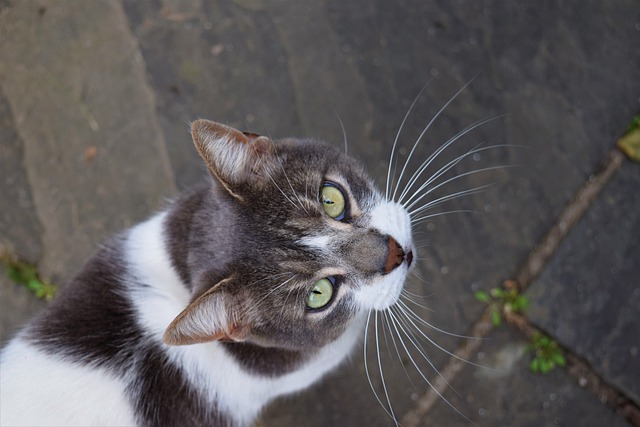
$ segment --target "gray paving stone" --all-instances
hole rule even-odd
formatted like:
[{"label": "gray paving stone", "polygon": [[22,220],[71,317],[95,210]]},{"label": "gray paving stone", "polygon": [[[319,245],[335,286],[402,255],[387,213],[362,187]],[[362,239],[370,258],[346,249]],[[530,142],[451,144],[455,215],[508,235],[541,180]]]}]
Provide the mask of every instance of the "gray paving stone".
[{"label": "gray paving stone", "polygon": [[[503,326],[490,334],[483,344],[478,358],[472,361],[487,367],[483,368],[468,365],[451,385],[451,389],[445,395],[451,406],[443,400],[439,401],[424,420],[424,425],[433,426],[466,426],[473,425],[468,420],[481,426],[525,427],[551,426],[618,427],[629,426],[628,422],[610,408],[600,404],[596,396],[581,387],[561,369],[556,369],[547,374],[532,373],[529,369],[531,356],[526,350],[526,343],[515,332]],[[453,408],[457,409],[466,419],[456,412]]]},{"label": "gray paving stone", "polygon": [[[41,272],[56,282],[64,283],[83,263],[99,242],[119,230],[138,221],[163,204],[163,197],[173,195],[175,189],[163,145],[163,137],[155,120],[153,96],[146,85],[143,63],[117,3],[95,3],[26,1],[3,6],[0,18],[0,70],[2,90],[13,113],[15,131],[21,139],[24,165],[36,214],[42,229]],[[20,254],[21,241],[13,242]]]},{"label": "gray paving stone", "polygon": [[[34,208],[34,204],[25,169],[23,148],[22,143],[14,127],[13,115],[0,86],[0,207],[0,245],[12,251],[16,251],[20,258],[35,263],[40,259],[42,247],[40,237],[42,230]],[[44,301],[37,300],[25,289],[13,284],[2,274],[0,280],[0,344],[4,343],[10,336],[16,325],[23,323],[43,307]]]},{"label": "gray paving stone", "polygon": [[587,214],[562,244],[554,258],[528,292],[532,305],[529,315],[533,322],[557,337],[560,341],[586,359],[603,378],[640,404],[640,341],[637,334],[640,329],[640,263],[640,210],[640,169],[638,165],[627,162],[612,179]]}]

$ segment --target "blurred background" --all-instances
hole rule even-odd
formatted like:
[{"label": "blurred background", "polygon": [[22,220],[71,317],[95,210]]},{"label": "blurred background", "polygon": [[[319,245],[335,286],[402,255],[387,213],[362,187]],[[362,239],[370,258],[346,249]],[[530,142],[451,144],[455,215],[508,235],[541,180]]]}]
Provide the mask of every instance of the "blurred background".
[{"label": "blurred background", "polygon": [[[195,118],[206,118],[275,138],[310,135],[343,147],[345,131],[348,149],[384,189],[392,144],[398,134],[398,172],[425,126],[431,123],[409,164],[410,171],[459,132],[471,130],[444,151],[430,171],[477,147],[497,147],[468,156],[438,182],[476,169],[502,167],[464,176],[438,189],[429,200],[490,184],[484,191],[446,203],[428,212],[472,211],[433,216],[416,230],[420,261],[408,286],[419,304],[411,307],[434,327],[420,326],[435,343],[423,343],[425,357],[404,336],[411,358],[380,317],[378,351],[371,326],[366,349],[359,347],[351,361],[310,391],[274,402],[258,423],[265,426],[393,426],[389,406],[402,425],[598,426],[639,424],[640,370],[638,331],[640,327],[640,167],[616,153],[617,163],[606,163],[640,107],[640,8],[636,0],[543,2],[532,1],[316,0],[130,0],[103,2],[0,0],[0,244],[21,259],[37,265],[42,276],[63,287],[103,240],[167,205],[180,192],[207,176],[189,138],[188,125]],[[569,363],[546,374],[531,372],[530,337],[519,328],[487,325],[487,306],[475,293],[501,287],[504,280],[514,277],[579,189],[596,178],[604,163],[612,167],[597,198],[588,201],[586,212],[522,291],[530,305],[524,314],[525,330],[541,330],[565,350]],[[0,280],[0,339],[4,342],[47,303],[3,276]],[[475,342],[458,369],[445,369],[457,360],[448,353],[464,348]],[[445,384],[435,396],[427,382]]]}]

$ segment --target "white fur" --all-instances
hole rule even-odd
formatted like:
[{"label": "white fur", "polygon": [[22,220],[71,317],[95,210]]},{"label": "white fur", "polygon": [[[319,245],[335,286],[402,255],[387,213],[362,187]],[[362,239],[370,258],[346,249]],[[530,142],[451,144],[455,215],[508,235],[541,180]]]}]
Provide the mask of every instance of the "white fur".
[{"label": "white fur", "polygon": [[[218,342],[176,347],[164,346],[164,350],[174,362],[186,368],[189,381],[204,393],[205,397],[237,417],[239,422],[249,424],[264,406],[271,400],[280,395],[295,392],[306,388],[340,363],[351,351],[362,332],[363,326],[362,318],[352,322],[347,331],[339,340],[327,346],[310,362],[305,364],[299,370],[283,376],[270,378],[251,374],[243,370]],[[162,231],[162,223],[166,214],[162,214],[134,228],[129,235],[127,246],[127,257],[129,264],[140,283],[150,286],[136,288],[131,296],[138,312],[141,325],[160,342],[165,329],[189,302],[189,294],[171,265],[165,246]]]},{"label": "white fur", "polygon": [[2,352],[0,367],[0,425],[5,426],[131,426],[135,424],[132,410],[123,395],[126,384],[99,368],[74,364],[44,353],[19,338],[12,341]]},{"label": "white fur", "polygon": [[382,233],[392,236],[402,247],[405,251],[412,249],[411,228],[411,222],[410,217],[406,210],[400,204],[393,202],[381,202],[371,212],[371,218],[370,227],[376,229]]},{"label": "white fur", "polygon": [[316,249],[322,252],[330,250],[332,246],[332,240],[330,236],[321,235],[317,236],[307,236],[300,239],[298,243],[307,247],[311,249]]},{"label": "white fur", "polygon": [[[385,310],[397,302],[400,296],[409,268],[405,261],[401,265],[388,274],[383,276],[374,278],[372,282],[358,288],[355,294],[356,301],[365,309]],[[388,235],[394,238],[406,252],[413,250],[411,235],[411,223],[409,215],[402,206],[394,202],[380,202],[371,212],[371,218],[370,227],[377,230],[382,234]]]},{"label": "white fur", "polygon": [[239,143],[232,139],[231,135],[225,135],[218,138],[212,137],[208,137],[205,142],[207,151],[211,152],[211,158],[215,161],[218,168],[224,175],[228,177],[236,171],[244,171],[250,159],[248,151],[248,144]]}]

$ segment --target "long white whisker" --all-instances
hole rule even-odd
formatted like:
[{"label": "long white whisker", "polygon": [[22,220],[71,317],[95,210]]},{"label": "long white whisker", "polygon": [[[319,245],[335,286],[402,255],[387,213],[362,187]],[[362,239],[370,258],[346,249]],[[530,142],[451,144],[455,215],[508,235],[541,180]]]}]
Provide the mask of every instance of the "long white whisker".
[{"label": "long white whisker", "polygon": [[[431,81],[431,79],[425,83],[414,99],[409,108],[402,121],[396,134],[390,155],[386,182],[385,193],[385,200],[389,202],[389,188],[391,173],[392,166],[394,162],[394,156],[397,145],[400,135],[405,123],[418,100],[421,96],[424,91]],[[393,185],[393,182],[390,183]]]},{"label": "long white whisker", "polygon": [[284,286],[289,282],[295,278],[295,275],[291,273],[288,273],[293,275],[288,279],[282,283],[278,285],[272,289],[256,303],[256,305],[260,303],[280,288]]},{"label": "long white whisker", "polygon": [[[392,342],[394,346],[398,360],[407,378],[415,390],[415,386],[406,368],[402,362],[402,357],[399,351],[393,332],[390,322],[394,320],[385,312],[382,312],[385,323],[386,324],[390,334]],[[399,336],[398,339],[402,339]]]},{"label": "long white whisker", "polygon": [[[464,177],[495,170],[499,170],[507,168],[512,166],[506,165],[508,166],[495,166],[483,168],[476,169],[471,171],[465,172],[450,178],[429,189],[420,196],[409,205],[404,208],[408,211],[411,212],[414,206],[418,203],[425,197],[439,188]],[[420,190],[423,190],[422,186]],[[491,184],[487,185],[490,186]]]},{"label": "long white whisker", "polygon": [[340,125],[342,131],[343,137],[344,149],[344,153],[347,154],[348,152],[347,136],[345,128],[343,123],[338,113],[334,109],[334,114],[336,117]]},{"label": "long white whisker", "polygon": [[298,204],[306,214],[310,214],[309,213],[293,187],[291,182],[284,168],[280,162],[280,169],[281,169],[291,191],[296,200],[297,200]]},{"label": "long white whisker", "polygon": [[[408,313],[400,306],[396,306],[404,315],[404,317],[418,333],[432,345],[446,354],[456,359],[473,366],[486,369],[491,369],[487,367],[468,360],[461,357],[447,350],[426,334],[422,330],[412,319]],[[473,337],[467,337],[459,336],[457,337],[468,339]],[[427,326],[432,327],[430,324],[425,323]],[[442,331],[440,332],[447,333]]]},{"label": "long white whisker", "polygon": [[[398,301],[399,308],[406,316],[412,318],[419,323],[424,325],[431,329],[443,334],[446,335],[458,338],[469,339],[475,340],[480,338],[469,336],[462,335],[449,332],[435,326],[426,321],[419,316],[405,303],[401,300]],[[423,307],[418,304],[418,306]],[[412,301],[414,304],[416,303]]]},{"label": "long white whisker", "polygon": [[378,366],[381,378],[382,387],[385,394],[390,414],[397,427],[399,425],[392,406],[387,388],[382,366],[381,362],[379,341],[378,332],[378,313],[377,311],[374,313],[375,317],[375,321],[374,325],[376,342],[377,354]]},{"label": "long white whisker", "polygon": [[425,127],[417,139],[412,148],[409,154],[405,160],[405,163],[402,169],[394,190],[392,197],[392,200],[396,200],[396,194],[410,160],[423,137],[434,122],[440,115],[457,97],[460,93],[466,89],[469,84],[474,80],[472,79],[464,85],[444,104],[432,118]]},{"label": "long white whisker", "polygon": [[478,211],[468,210],[450,210],[452,211],[448,211],[431,214],[419,217],[412,221],[412,226],[416,226],[430,219],[435,217],[458,213],[470,213],[475,214],[479,213]]},{"label": "long white whisker", "polygon": [[[467,420],[470,420],[448,400],[437,389],[426,377],[418,366],[410,352],[407,348],[403,340],[401,342],[411,362],[423,379],[446,404]],[[397,318],[394,327],[399,326],[414,347],[451,389],[455,391],[433,364],[433,363],[424,352],[419,344],[414,341],[411,336],[401,325],[402,320]],[[390,314],[395,317],[392,311]],[[401,334],[398,330],[397,334]]]},{"label": "long white whisker", "polygon": [[[434,310],[418,302],[418,299],[426,299],[424,296],[408,292],[406,289],[402,289],[401,296],[406,300],[410,302],[414,305],[423,309],[430,312],[434,312]],[[399,300],[398,303],[400,302]]]},{"label": "long white whisker", "polygon": [[427,158],[411,177],[398,199],[399,203],[403,199],[413,186],[419,177],[438,156],[450,146],[468,133],[485,124],[505,116],[495,116],[480,120],[468,126],[450,138]]},{"label": "long white whisker", "polygon": [[366,323],[365,328],[365,332],[363,350],[363,357],[366,376],[371,389],[376,399],[385,412],[393,419],[396,420],[393,414],[388,411],[385,405],[380,398],[372,382],[368,364],[367,359],[367,343],[369,327],[371,316],[373,310],[371,308],[368,314]]},{"label": "long white whisker", "polygon": [[459,198],[478,193],[483,191],[487,188],[492,186],[494,184],[487,184],[485,185],[461,191],[437,198],[409,212],[410,218],[415,218],[416,215],[420,213],[438,206],[446,202],[454,199]]},{"label": "long white whisker", "polygon": [[293,207],[297,208],[298,206],[293,200],[292,201],[281,188],[271,176],[269,176],[270,179],[275,186],[286,199],[290,202]]},{"label": "long white whisker", "polygon": [[[500,147],[503,147],[497,145],[472,150],[451,161],[440,169],[417,189],[411,197],[402,204],[408,211],[426,195],[447,184],[463,177],[479,173],[493,170],[504,169],[515,166],[517,165],[503,165],[480,168],[469,171],[453,176],[431,188],[427,192],[422,193],[425,189],[443,175],[450,170],[467,157],[475,154],[479,152]],[[412,202],[410,202],[420,194],[422,195],[417,199]]]}]

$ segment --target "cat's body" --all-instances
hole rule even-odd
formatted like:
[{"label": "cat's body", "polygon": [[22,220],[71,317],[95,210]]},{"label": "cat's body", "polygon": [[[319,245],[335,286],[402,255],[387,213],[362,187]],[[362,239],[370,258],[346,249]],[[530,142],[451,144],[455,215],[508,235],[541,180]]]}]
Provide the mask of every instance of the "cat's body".
[{"label": "cat's body", "polygon": [[336,149],[316,141],[285,140],[277,142],[206,121],[196,121],[192,128],[193,140],[215,179],[209,184],[184,195],[163,212],[117,236],[97,252],[61,295],[2,351],[0,385],[0,422],[4,425],[249,425],[264,405],[277,396],[304,389],[342,362],[362,335],[369,311],[386,309],[397,301],[412,260],[410,217],[401,206],[380,196],[357,164]]}]

